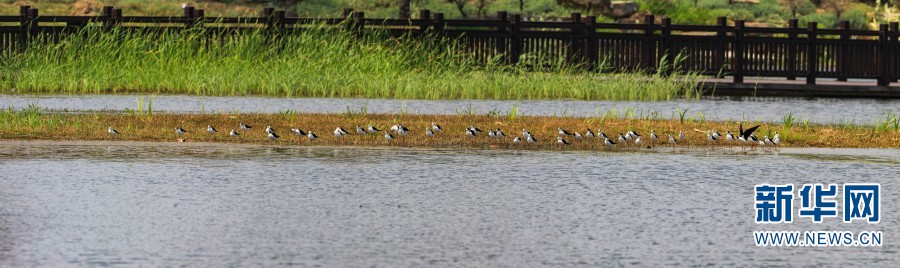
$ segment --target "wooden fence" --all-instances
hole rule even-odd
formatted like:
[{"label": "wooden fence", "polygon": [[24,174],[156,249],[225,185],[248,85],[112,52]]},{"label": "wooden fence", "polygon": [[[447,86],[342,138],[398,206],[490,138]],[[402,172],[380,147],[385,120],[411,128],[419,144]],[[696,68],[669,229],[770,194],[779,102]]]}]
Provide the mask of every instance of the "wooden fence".
[{"label": "wooden fence", "polygon": [[432,14],[426,10],[421,11],[416,19],[367,19],[363,13],[346,10],[342,18],[304,18],[286,17],[284,11],[265,9],[262,16],[235,18],[205,17],[203,11],[187,6],[180,17],[123,16],[120,8],[104,7],[100,16],[40,16],[37,9],[23,6],[18,16],[0,16],[0,52],[12,53],[27,45],[32,36],[43,34],[63,34],[77,27],[117,25],[124,28],[159,29],[187,29],[199,27],[206,29],[256,29],[267,27],[288,34],[319,24],[345,25],[352,30],[380,29],[397,34],[436,34],[458,39],[467,51],[480,60],[499,59],[511,64],[535,55],[553,58],[564,58],[567,62],[591,68],[601,67],[623,71],[657,71],[664,59],[672,60],[678,55],[684,56],[676,68],[664,67],[664,72],[676,70],[721,77],[731,76],[734,83],[743,83],[745,77],[776,77],[791,80],[804,77],[807,84],[815,84],[817,78],[833,78],[840,82],[849,79],[873,79],[882,87],[900,78],[900,47],[897,22],[880,25],[879,30],[850,30],[848,21],[841,22],[839,29],[819,29],[814,21],[800,28],[796,19],[790,20],[787,28],[747,27],[744,21],[738,20],[730,24],[725,18],[718,18],[716,25],[675,25],[666,17],[659,24],[651,14],[640,24],[597,23],[594,16],[583,17],[575,12],[566,21],[552,22],[523,21],[521,16],[498,12],[493,20],[446,19],[441,13]]}]

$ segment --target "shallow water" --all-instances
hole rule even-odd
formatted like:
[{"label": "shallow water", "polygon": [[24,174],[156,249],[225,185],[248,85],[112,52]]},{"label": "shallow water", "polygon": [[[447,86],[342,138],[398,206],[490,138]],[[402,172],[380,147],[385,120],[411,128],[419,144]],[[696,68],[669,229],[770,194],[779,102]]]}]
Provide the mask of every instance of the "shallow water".
[{"label": "shallow water", "polygon": [[[201,266],[205,267],[298,265],[303,266],[492,266],[515,267],[552,266],[786,265],[843,266],[864,263],[877,266],[900,265],[897,196],[900,150],[784,149],[780,152],[741,154],[718,151],[656,152],[568,152],[496,150],[426,150],[422,149],[235,146],[192,144],[93,143],[74,145],[50,143],[0,142],[0,267],[89,265],[166,266]],[[815,225],[800,219],[791,224],[763,225],[754,224],[753,185],[761,183],[814,183],[879,182],[883,188],[880,224],[846,223],[833,220]],[[753,230],[817,230],[884,231],[884,247],[760,248],[753,245]]]},{"label": "shallow water", "polygon": [[[345,113],[349,109],[355,112],[365,109],[368,113],[455,114],[473,112],[481,115],[494,111],[506,116],[516,105],[520,115],[551,115],[596,116],[614,110],[620,116],[624,116],[627,108],[634,109],[634,116],[639,117],[656,112],[663,119],[676,118],[676,109],[688,109],[687,116],[699,118],[701,113],[708,120],[757,120],[769,122],[781,122],[784,116],[791,112],[798,121],[805,119],[818,123],[836,123],[842,120],[859,124],[867,124],[883,117],[886,112],[900,114],[900,100],[850,99],[831,99],[725,97],[709,98],[699,100],[676,100],[664,102],[548,100],[540,101],[447,100],[438,101],[346,98],[281,98],[259,97],[206,97],[179,95],[159,95],[153,101],[153,110],[176,113],[233,113],[273,113],[290,110],[301,112],[330,113]],[[0,94],[0,107],[24,108],[31,104],[54,110],[84,111],[137,109],[137,100],[141,96],[131,95],[10,95]]]}]

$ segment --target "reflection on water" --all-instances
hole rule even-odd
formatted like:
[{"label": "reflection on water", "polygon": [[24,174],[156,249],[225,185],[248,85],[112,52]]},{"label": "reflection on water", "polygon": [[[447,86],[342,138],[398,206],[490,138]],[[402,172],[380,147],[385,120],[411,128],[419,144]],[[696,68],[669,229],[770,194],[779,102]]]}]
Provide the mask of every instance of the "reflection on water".
[{"label": "reflection on water", "polygon": [[[835,123],[842,120],[857,123],[870,123],[880,118],[887,112],[896,114],[900,113],[900,100],[850,99],[759,98],[744,97],[708,98],[700,100],[675,100],[664,102],[618,101],[589,101],[555,100],[540,101],[446,100],[441,101],[343,98],[279,98],[257,97],[206,97],[175,95],[162,95],[153,97],[153,110],[180,113],[220,112],[225,113],[273,113],[290,110],[299,112],[344,113],[349,109],[355,112],[365,111],[371,113],[449,114],[472,113],[483,114],[494,112],[504,114],[517,107],[519,113],[526,115],[552,115],[595,116],[615,112],[620,116],[625,116],[627,109],[632,109],[635,117],[647,116],[655,112],[662,118],[673,118],[677,109],[688,109],[687,116],[699,118],[702,114],[707,120],[758,120],[770,122],[781,122],[784,116],[790,113],[799,120],[809,119],[813,123]],[[33,103],[43,108],[72,111],[97,110],[115,110],[136,109],[139,96],[133,95],[0,95],[0,107],[24,108]],[[149,95],[144,102],[149,102]]]},{"label": "reflection on water", "polygon": [[[884,189],[897,189],[899,150],[854,150],[837,162],[830,156],[807,156],[812,152],[786,150],[779,153],[725,154],[716,152],[656,153],[566,152],[500,150],[445,150],[243,146],[146,144],[74,145],[15,143],[0,143],[0,258],[0,266],[128,265],[133,266],[384,266],[637,266],[692,265],[740,266],[781,264],[845,266],[861,262],[878,266],[896,266],[900,260],[896,235],[900,230],[896,195],[887,190],[882,195],[882,222],[875,225],[829,221],[816,225],[802,221],[779,225],[758,225],[753,222],[752,187],[758,183],[810,183],[879,182]],[[758,230],[883,230],[886,242],[879,248],[756,248],[751,233]],[[859,162],[851,158],[869,152],[874,155]]]}]

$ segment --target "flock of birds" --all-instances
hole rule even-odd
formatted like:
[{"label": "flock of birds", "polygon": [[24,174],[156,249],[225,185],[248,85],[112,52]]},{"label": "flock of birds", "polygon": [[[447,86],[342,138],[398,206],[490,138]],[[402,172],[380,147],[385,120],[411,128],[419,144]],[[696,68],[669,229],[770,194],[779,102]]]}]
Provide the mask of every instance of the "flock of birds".
[{"label": "flock of birds", "polygon": [[[638,146],[644,145],[643,136],[633,130],[629,130],[625,135],[619,133],[617,138],[609,136],[598,128],[595,132],[588,127],[583,135],[579,132],[571,132],[559,127],[556,143],[563,146],[572,144],[567,138],[571,136],[578,141],[593,139],[601,140],[606,147],[631,144]],[[715,143],[724,139],[725,142],[732,143],[740,142],[740,145],[757,145],[765,147],[778,146],[782,142],[777,131],[771,140],[767,134],[762,140],[753,135],[760,125],[745,129],[739,124],[739,131],[733,135],[731,131],[726,131],[724,137],[716,130],[707,130],[706,134],[708,142]],[[648,137],[651,143],[667,142],[673,146],[683,145],[688,139],[682,130],[674,136],[668,133],[668,139],[662,142],[654,130],[650,130]],[[390,126],[389,131],[383,131],[384,140],[393,141],[399,137],[408,135],[411,131],[401,124]],[[528,129],[522,129],[522,136],[517,136],[512,139],[512,143],[527,143],[532,144],[540,142]],[[445,131],[439,124],[434,123],[424,128],[424,136],[433,137]],[[381,130],[370,124],[365,129],[356,124],[354,132],[358,135],[378,134]],[[299,129],[290,129],[291,133],[300,137],[305,137],[310,141],[316,141],[319,137],[311,131],[306,131]],[[233,129],[229,132],[229,136],[237,138],[254,127],[240,122],[239,127],[240,133]],[[484,132],[473,125],[465,129],[465,136],[469,138],[476,138]],[[493,139],[503,139],[508,138],[501,129],[488,129],[487,136]],[[269,139],[274,141],[281,138],[270,125],[265,130]],[[333,132],[334,138],[340,138],[351,133],[339,126]],[[189,132],[181,127],[175,127],[175,132],[179,137]],[[211,134],[219,133],[212,125],[208,125],[206,131]],[[118,131],[109,126],[108,133],[112,135],[120,135]]]}]

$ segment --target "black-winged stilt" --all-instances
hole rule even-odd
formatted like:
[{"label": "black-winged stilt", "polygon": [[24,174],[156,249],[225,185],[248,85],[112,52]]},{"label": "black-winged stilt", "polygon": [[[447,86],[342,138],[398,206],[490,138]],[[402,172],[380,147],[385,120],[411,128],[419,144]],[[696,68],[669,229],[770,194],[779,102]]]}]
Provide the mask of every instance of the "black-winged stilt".
[{"label": "black-winged stilt", "polygon": [[393,135],[390,134],[390,132],[385,132],[384,138],[389,141],[393,141],[395,139]]},{"label": "black-winged stilt", "polygon": [[307,134],[302,129],[298,129],[294,128],[295,129],[291,129],[291,132],[298,136],[306,136]]},{"label": "black-winged stilt", "polygon": [[441,126],[435,123],[432,123],[431,126],[433,132],[438,133],[442,132],[442,130],[443,130]]},{"label": "black-winged stilt", "polygon": [[433,130],[429,127],[425,127],[425,135],[429,137],[433,137],[434,135],[434,134]]},{"label": "black-winged stilt", "polygon": [[355,128],[356,133],[360,135],[365,135],[367,134],[366,130],[361,127],[358,125],[356,125]]},{"label": "black-winged stilt", "polygon": [[577,140],[583,140],[583,136],[579,133],[578,132],[574,132],[574,135]]},{"label": "black-winged stilt", "polygon": [[266,133],[273,133],[274,131],[274,130],[271,126],[267,126],[265,130]]},{"label": "black-winged stilt", "polygon": [[685,141],[686,139],[686,137],[684,133],[682,132],[684,131],[679,131],[678,137],[680,141]]},{"label": "black-winged stilt", "polygon": [[333,132],[335,138],[340,138],[344,136],[345,135],[349,134],[348,132],[341,127],[337,127]]},{"label": "black-winged stilt", "polygon": [[275,140],[279,138],[279,136],[273,131],[268,133],[268,137],[269,139],[274,141]]},{"label": "black-winged stilt", "polygon": [[584,136],[588,138],[592,138],[596,137],[595,135],[590,128],[587,128]]},{"label": "black-winged stilt", "polygon": [[372,125],[370,123],[367,128],[367,132],[372,133],[376,133],[381,131]]},{"label": "black-winged stilt", "polygon": [[612,147],[616,145],[618,143],[616,143],[612,141],[608,138],[604,138],[604,145],[608,147]]},{"label": "black-winged stilt", "polygon": [[307,134],[308,139],[311,141],[316,141],[314,140],[318,139],[318,136],[316,135],[311,131],[310,130]]},{"label": "black-winged stilt", "polygon": [[180,136],[186,134],[187,132],[187,131],[179,127],[176,127],[175,130],[176,134]]},{"label": "black-winged stilt", "polygon": [[573,135],[572,133],[567,131],[560,127],[558,127],[558,136],[564,136],[562,137]]},{"label": "black-winged stilt", "polygon": [[521,142],[521,138],[517,136],[513,139],[513,141],[511,142],[515,143],[519,143]]},{"label": "black-winged stilt", "polygon": [[651,130],[649,135],[652,142],[658,142],[658,136],[656,135],[654,130]]},{"label": "black-winged stilt", "polygon": [[238,137],[239,135],[236,131],[232,129],[229,134],[232,137]]},{"label": "black-winged stilt", "polygon": [[506,137],[504,133],[499,128],[495,130],[495,135],[498,137],[496,138],[504,139]]},{"label": "black-winged stilt", "polygon": [[207,130],[209,133],[214,134],[218,132],[213,126],[209,125],[208,124]]},{"label": "black-winged stilt", "polygon": [[557,144],[562,145],[569,145],[570,143],[561,137],[557,137]]},{"label": "black-winged stilt", "polygon": [[108,133],[112,135],[119,135],[120,133],[112,128],[113,127],[108,127]]},{"label": "black-winged stilt", "polygon": [[243,124],[245,123],[240,123],[239,125],[239,129],[242,131],[246,131],[251,129],[252,127],[251,125]]}]

